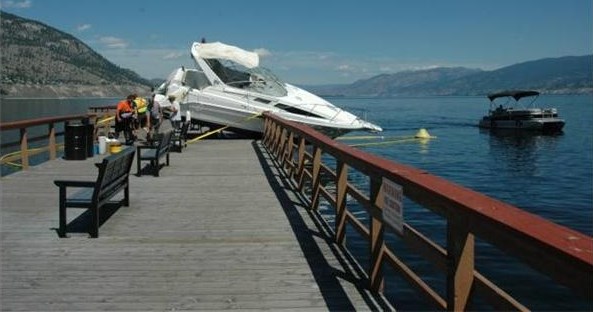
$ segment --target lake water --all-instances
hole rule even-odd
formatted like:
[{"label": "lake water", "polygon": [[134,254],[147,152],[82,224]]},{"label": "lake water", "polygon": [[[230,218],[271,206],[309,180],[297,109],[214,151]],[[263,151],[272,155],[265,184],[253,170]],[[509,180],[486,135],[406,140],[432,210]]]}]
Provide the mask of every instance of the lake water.
[{"label": "lake water", "polygon": [[[542,96],[535,102],[544,107],[556,107],[567,123],[561,135],[521,135],[497,134],[477,128],[477,121],[487,112],[489,101],[484,97],[437,97],[370,99],[331,98],[332,102],[344,108],[367,109],[367,119],[384,127],[383,137],[412,136],[421,128],[427,129],[429,133],[437,138],[425,144],[414,142],[359,147],[366,151],[397,162],[423,169],[433,174],[506,202],[562,225],[589,235],[593,235],[593,96]],[[591,310],[593,306],[575,298],[563,288],[550,286],[552,282],[476,239],[476,266],[480,271],[533,310]],[[404,201],[404,217],[407,222],[437,242],[444,243],[446,239],[445,221],[410,202]],[[426,262],[409,255],[398,239],[391,237],[394,248],[418,271],[443,295],[446,284],[444,275],[433,271]],[[386,292],[399,301],[399,307],[405,310],[422,309],[422,299],[411,290],[394,289],[388,285],[407,283],[401,279],[386,282]],[[349,244],[356,250],[366,251],[368,247],[356,240]],[[475,308],[483,308],[478,303]]]},{"label": "lake water", "polygon": [[[424,144],[413,142],[368,146],[358,148],[394,161],[419,168],[511,204],[562,225],[593,236],[593,95],[555,96],[541,95],[538,102],[541,106],[558,108],[560,114],[567,122],[561,135],[503,135],[480,130],[476,123],[487,111],[489,101],[484,97],[432,97],[379,99],[371,98],[328,98],[332,102],[384,127],[383,137],[411,136],[423,127],[435,138]],[[552,286],[552,282],[477,240],[476,265],[480,271],[533,310],[593,310],[592,306],[573,296],[562,287]],[[118,99],[83,99],[11,100],[1,99],[1,121],[57,115],[84,113],[88,106],[115,104]],[[404,202],[406,221],[439,243],[445,240],[444,221],[413,203]],[[395,276],[386,280],[386,295],[395,298],[397,309],[414,310],[427,308],[421,298],[411,290],[401,286],[407,283]],[[390,242],[434,288],[444,295],[445,278],[420,259],[406,253],[406,246],[400,246],[396,238],[388,235]],[[363,258],[368,247],[349,232],[348,245]],[[3,142],[9,137],[3,132]],[[476,308],[483,307],[478,301]]]}]

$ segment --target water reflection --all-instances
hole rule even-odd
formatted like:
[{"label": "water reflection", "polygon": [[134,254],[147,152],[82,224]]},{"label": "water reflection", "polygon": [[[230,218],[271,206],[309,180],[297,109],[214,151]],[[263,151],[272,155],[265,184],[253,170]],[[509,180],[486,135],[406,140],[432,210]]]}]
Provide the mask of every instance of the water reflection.
[{"label": "water reflection", "polygon": [[480,133],[489,135],[490,156],[492,161],[492,165],[497,172],[505,172],[513,176],[529,176],[527,177],[540,176],[542,173],[539,164],[541,164],[541,155],[540,150],[545,147],[545,150],[551,150],[555,149],[559,139],[562,135],[562,133],[551,135],[539,133],[511,130],[490,130],[480,129]]}]

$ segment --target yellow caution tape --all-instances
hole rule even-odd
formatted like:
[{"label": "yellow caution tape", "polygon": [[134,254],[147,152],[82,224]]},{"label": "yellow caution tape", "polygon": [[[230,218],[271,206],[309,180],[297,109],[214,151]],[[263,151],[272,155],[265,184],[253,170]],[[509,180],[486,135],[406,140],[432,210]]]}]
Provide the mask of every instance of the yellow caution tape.
[{"label": "yellow caution tape", "polygon": [[[198,141],[213,134],[218,133],[230,127],[229,124],[218,129],[210,131],[204,134],[190,140],[186,142],[189,143],[193,143]],[[258,117],[262,115],[262,113],[256,113],[253,115],[248,117],[243,120],[240,121],[239,124],[243,123],[250,120]]]}]

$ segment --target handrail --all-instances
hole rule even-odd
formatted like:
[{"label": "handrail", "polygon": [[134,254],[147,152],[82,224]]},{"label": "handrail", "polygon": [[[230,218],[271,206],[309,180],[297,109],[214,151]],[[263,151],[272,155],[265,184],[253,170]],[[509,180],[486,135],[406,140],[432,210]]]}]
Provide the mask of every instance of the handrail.
[{"label": "handrail", "polygon": [[95,116],[95,114],[78,114],[76,115],[68,115],[53,117],[47,117],[32,119],[15,121],[7,122],[0,123],[0,131],[18,129],[26,128],[46,124],[55,123],[73,120],[81,120],[86,118],[90,118]]},{"label": "handrail", "polygon": [[[415,168],[390,161],[335,141],[304,125],[288,121],[269,113],[264,113],[265,120],[263,142],[284,172],[298,184],[298,190],[302,192],[306,182],[310,188],[310,209],[316,211],[322,195],[335,210],[335,239],[338,244],[345,245],[345,226],[351,224],[370,245],[369,288],[382,293],[384,285],[383,265],[388,264],[399,272],[437,308],[451,310],[466,310],[473,296],[480,296],[497,309],[510,310],[526,310],[528,309],[474,269],[474,239],[477,237],[545,274],[588,300],[593,301],[593,238],[557,224],[513,206]],[[446,298],[442,298],[408,267],[384,241],[384,233],[388,226],[383,219],[383,179],[387,179],[402,186],[404,196],[446,219],[447,244],[443,247],[431,241],[405,222],[401,239],[447,274]],[[347,181],[347,172],[351,167],[370,178],[370,195],[366,196]],[[346,195],[355,199],[367,210],[371,219],[369,228],[357,220],[346,205]],[[332,155],[337,161],[336,172],[328,172],[321,160],[322,153]],[[320,182],[321,171],[335,178],[335,190],[329,191]],[[304,147],[309,145],[310,153]]]},{"label": "handrail", "polygon": [[88,122],[97,118],[97,114],[77,114],[75,115],[68,115],[51,117],[47,117],[17,121],[5,122],[0,123],[0,131],[14,130],[19,129],[20,131],[20,157],[23,170],[27,170],[29,166],[29,156],[34,154],[29,152],[29,142],[39,138],[28,138],[28,128],[43,125],[48,125],[48,131],[46,135],[41,135],[48,140],[47,146],[41,149],[42,151],[49,150],[49,160],[56,159],[57,151],[55,123],[66,122],[74,120],[79,120],[82,122]]}]

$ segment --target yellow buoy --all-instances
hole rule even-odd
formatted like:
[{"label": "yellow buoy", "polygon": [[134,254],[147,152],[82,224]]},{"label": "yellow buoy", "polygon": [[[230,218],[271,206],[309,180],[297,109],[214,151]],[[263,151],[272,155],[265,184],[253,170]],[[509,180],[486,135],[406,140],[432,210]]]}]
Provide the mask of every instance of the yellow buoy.
[{"label": "yellow buoy", "polygon": [[436,138],[432,136],[431,136],[426,129],[422,128],[415,134],[415,138],[423,139],[427,139]]}]

